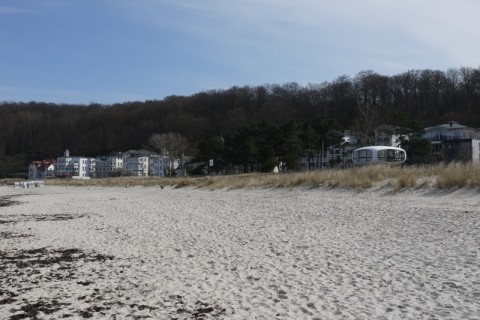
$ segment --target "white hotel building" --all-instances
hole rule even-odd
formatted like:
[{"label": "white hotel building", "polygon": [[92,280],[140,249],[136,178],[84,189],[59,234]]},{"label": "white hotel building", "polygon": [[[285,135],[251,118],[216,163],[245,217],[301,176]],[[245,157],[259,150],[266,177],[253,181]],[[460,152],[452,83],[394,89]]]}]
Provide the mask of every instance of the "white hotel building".
[{"label": "white hotel building", "polygon": [[65,150],[63,157],[57,158],[57,162],[55,165],[55,176],[62,178],[89,178],[95,176],[95,158],[79,157],[71,157],[68,150]]}]

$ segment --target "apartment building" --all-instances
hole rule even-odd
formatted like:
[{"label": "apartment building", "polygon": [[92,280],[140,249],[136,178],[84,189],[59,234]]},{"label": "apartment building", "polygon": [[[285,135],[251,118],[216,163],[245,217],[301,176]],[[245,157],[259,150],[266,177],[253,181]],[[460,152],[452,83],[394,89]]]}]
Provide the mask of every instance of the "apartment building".
[{"label": "apartment building", "polygon": [[164,177],[166,173],[166,165],[167,161],[164,155],[152,155],[149,160],[150,168],[149,167],[150,172],[150,176],[160,177]]},{"label": "apartment building", "polygon": [[125,172],[133,176],[149,176],[150,163],[149,158],[155,154],[146,150],[131,150],[123,153],[123,167]]},{"label": "apartment building", "polygon": [[453,161],[480,161],[480,131],[477,129],[465,126],[453,121],[447,123],[427,128],[425,130],[424,138],[430,141],[432,146],[432,150],[429,158],[430,162],[437,162],[444,161],[448,162]]},{"label": "apartment building", "polygon": [[105,178],[110,177],[116,173],[123,170],[123,165],[124,161],[122,153],[114,153],[104,156],[99,156],[95,158],[95,178]]},{"label": "apartment building", "polygon": [[69,150],[65,150],[63,157],[57,158],[57,163],[54,165],[55,169],[55,176],[61,178],[89,178],[95,176],[95,159],[93,158],[83,157],[79,156],[75,157],[70,156]]}]

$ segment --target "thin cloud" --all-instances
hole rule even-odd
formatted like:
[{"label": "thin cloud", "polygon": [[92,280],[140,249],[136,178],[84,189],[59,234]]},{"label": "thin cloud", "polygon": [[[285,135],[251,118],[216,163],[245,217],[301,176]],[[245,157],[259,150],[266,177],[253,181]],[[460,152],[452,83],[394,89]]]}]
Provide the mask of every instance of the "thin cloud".
[{"label": "thin cloud", "polygon": [[407,0],[400,2],[389,2],[378,0],[367,0],[346,6],[346,12],[337,14],[345,14],[361,26],[369,25],[376,29],[378,33],[390,33],[392,40],[399,36],[405,38],[398,41],[404,45],[404,52],[418,50],[422,45],[433,59],[443,57],[445,63],[452,65],[465,64],[474,65],[479,63],[480,46],[476,40],[480,26],[480,21],[477,16],[480,11],[480,2],[465,0],[452,1],[438,0],[424,0],[420,2],[412,0]]},{"label": "thin cloud", "polygon": [[[247,0],[241,1],[207,0],[200,1],[194,0],[140,0],[135,2],[123,1],[129,7],[125,14],[134,16],[137,23],[147,23],[154,27],[174,30],[195,41],[197,54],[226,67],[235,68],[241,74],[252,74],[251,79],[268,73],[278,79],[282,73],[293,80],[298,77],[307,77],[313,81],[324,71],[340,74],[348,71],[344,67],[351,68],[350,73],[371,69],[387,73],[401,72],[413,68],[440,68],[445,65],[454,66],[463,64],[474,65],[478,63],[479,45],[475,40],[475,32],[480,29],[479,21],[474,14],[480,11],[480,3],[467,0],[452,1],[434,0],[393,2],[381,0],[354,1],[350,0],[327,1],[323,0]],[[331,67],[336,62],[338,73]],[[305,65],[312,66],[310,71]]]},{"label": "thin cloud", "polygon": [[29,10],[23,9],[15,7],[7,6],[0,6],[0,15],[5,15],[18,14],[33,13]]}]

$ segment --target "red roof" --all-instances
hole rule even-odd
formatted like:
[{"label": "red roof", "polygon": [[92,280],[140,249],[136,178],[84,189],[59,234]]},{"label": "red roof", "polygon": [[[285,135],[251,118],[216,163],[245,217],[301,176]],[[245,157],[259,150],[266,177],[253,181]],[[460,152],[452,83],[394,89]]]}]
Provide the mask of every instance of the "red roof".
[{"label": "red roof", "polygon": [[33,161],[32,163],[37,169],[42,170],[46,170],[50,165],[58,163],[57,162],[57,161],[53,159],[46,159],[48,160]]}]

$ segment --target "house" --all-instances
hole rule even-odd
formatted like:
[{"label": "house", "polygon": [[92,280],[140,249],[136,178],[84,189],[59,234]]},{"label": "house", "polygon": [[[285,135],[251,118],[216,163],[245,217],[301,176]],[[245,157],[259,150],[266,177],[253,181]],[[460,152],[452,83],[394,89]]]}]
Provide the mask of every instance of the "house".
[{"label": "house", "polygon": [[47,178],[54,177],[54,172],[55,168],[56,160],[52,159],[48,159],[50,160],[34,161],[29,165],[28,179],[31,180],[43,180]]},{"label": "house", "polygon": [[188,164],[191,160],[191,158],[190,156],[186,156],[182,154],[180,159],[178,159],[172,163],[175,171],[175,175],[178,176],[187,176],[187,168]]},{"label": "house", "polygon": [[382,125],[375,128],[375,145],[378,146],[385,146],[400,147],[400,141],[401,135],[395,132],[398,132],[400,128],[398,127],[393,126],[389,125]]},{"label": "house", "polygon": [[182,156],[182,159],[175,159],[166,154],[159,154],[146,150],[131,150],[123,153],[123,168],[126,173],[135,176],[146,176],[163,177],[169,174],[182,175],[186,175],[186,170],[181,171],[187,158]]},{"label": "house", "polygon": [[149,162],[150,166],[149,168],[150,172],[150,176],[160,177],[164,177],[165,176],[166,166],[166,158],[162,155],[152,155]]},{"label": "house", "polygon": [[150,157],[154,156],[154,153],[146,150],[129,150],[123,154],[123,167],[125,172],[133,176],[149,176],[150,164]]},{"label": "house", "polygon": [[57,158],[57,162],[55,165],[55,176],[61,178],[69,178],[84,179],[96,176],[95,175],[95,158],[79,157],[74,157],[70,156],[69,150],[65,150],[63,157]]},{"label": "house", "polygon": [[431,142],[432,150],[428,160],[431,162],[437,162],[444,161],[448,162],[453,161],[480,161],[480,131],[477,129],[465,126],[453,121],[448,122],[448,123],[426,128],[423,137]]},{"label": "house", "polygon": [[105,156],[99,156],[95,158],[95,178],[105,178],[110,177],[117,172],[121,172],[123,169],[123,153],[112,153]]}]

